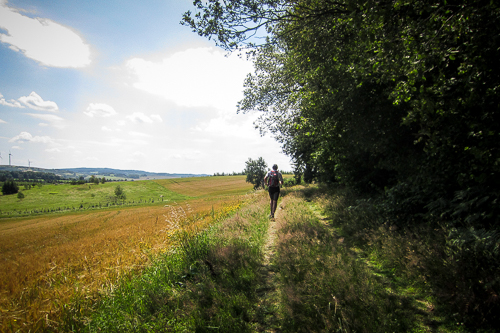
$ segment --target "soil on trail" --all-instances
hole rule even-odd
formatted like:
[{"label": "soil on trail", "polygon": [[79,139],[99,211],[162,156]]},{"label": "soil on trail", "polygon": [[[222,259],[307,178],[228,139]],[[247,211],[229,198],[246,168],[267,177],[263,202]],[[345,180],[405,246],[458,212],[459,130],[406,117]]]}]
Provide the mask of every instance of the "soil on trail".
[{"label": "soil on trail", "polygon": [[286,197],[284,198],[280,198],[280,203],[275,214],[275,218],[271,219],[269,225],[267,233],[268,237],[263,249],[264,253],[264,257],[260,273],[262,282],[260,287],[257,291],[260,298],[258,306],[258,310],[260,313],[259,332],[267,332],[271,333],[276,332],[280,332],[278,316],[278,304],[279,294],[278,281],[276,275],[279,270],[273,263],[276,249],[276,234],[279,227],[283,221],[284,216],[283,211],[286,206]]}]

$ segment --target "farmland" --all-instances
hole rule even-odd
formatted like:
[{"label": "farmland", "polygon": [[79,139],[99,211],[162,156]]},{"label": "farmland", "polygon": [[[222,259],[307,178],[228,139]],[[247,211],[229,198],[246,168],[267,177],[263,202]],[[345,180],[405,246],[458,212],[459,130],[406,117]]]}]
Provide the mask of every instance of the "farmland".
[{"label": "farmland", "polygon": [[[161,203],[162,201],[187,199],[187,196],[171,191],[165,186],[153,181],[136,181],[132,182],[108,183],[96,185],[88,183],[80,185],[71,185],[67,184],[61,185],[50,184],[30,187],[32,189],[21,189],[25,197],[19,200],[16,195],[4,196],[0,196],[0,209],[1,213],[0,217],[13,216],[28,215],[50,212],[72,211],[108,207],[115,204],[126,205],[148,205],[154,203]],[[123,188],[126,195],[126,199],[117,201],[114,194],[114,190],[118,185]]]},{"label": "farmland", "polygon": [[[0,208],[3,215],[10,217],[0,219],[0,258],[3,268],[0,272],[0,331],[12,331],[56,327],[63,309],[74,296],[90,299],[111,291],[122,277],[138,272],[148,265],[154,255],[168,250],[172,243],[172,233],[180,227],[192,232],[201,229],[215,219],[237,209],[251,191],[252,186],[246,182],[243,176],[169,179],[120,183],[127,197],[123,206],[110,205],[116,183],[108,183],[97,185],[46,185],[25,190],[25,199],[19,199],[14,195],[0,197]],[[29,212],[37,210],[31,217]]]}]

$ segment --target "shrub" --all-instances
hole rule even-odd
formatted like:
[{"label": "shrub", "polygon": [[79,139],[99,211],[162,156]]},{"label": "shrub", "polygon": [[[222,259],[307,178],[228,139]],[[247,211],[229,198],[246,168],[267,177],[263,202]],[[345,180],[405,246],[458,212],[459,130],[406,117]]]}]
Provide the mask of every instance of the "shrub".
[{"label": "shrub", "polygon": [[14,180],[8,180],[3,184],[2,189],[2,193],[5,195],[14,194],[19,192],[19,188],[17,184],[16,184]]},{"label": "shrub", "polygon": [[126,195],[120,185],[117,185],[115,189],[115,196],[119,199],[125,200],[126,199]]},{"label": "shrub", "polygon": [[18,199],[22,199],[26,196],[22,193],[24,192],[18,192],[17,197]]}]

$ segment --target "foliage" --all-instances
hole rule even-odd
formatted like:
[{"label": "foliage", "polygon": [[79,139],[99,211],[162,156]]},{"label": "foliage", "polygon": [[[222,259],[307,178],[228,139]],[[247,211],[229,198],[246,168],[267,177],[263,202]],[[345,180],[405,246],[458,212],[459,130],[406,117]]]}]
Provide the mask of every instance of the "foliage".
[{"label": "foliage", "polygon": [[126,199],[126,195],[124,191],[120,185],[117,185],[115,188],[114,192],[115,196],[119,199],[125,200]]},{"label": "foliage", "polygon": [[89,180],[89,183],[94,183],[92,184],[98,185],[100,183],[100,179],[94,175],[92,175]]},{"label": "foliage", "polygon": [[263,182],[267,171],[267,165],[263,158],[259,156],[259,158],[253,161],[250,157],[245,163],[245,167],[244,172],[246,175],[246,182],[250,183],[254,185],[254,189],[258,189],[259,187],[263,186]]},{"label": "foliage", "polygon": [[21,191],[20,190],[17,194],[17,198],[20,199],[24,199],[25,197],[24,193]]},{"label": "foliage", "polygon": [[[352,0],[330,1],[295,0],[270,2],[265,0],[237,1],[234,6],[228,2],[212,0],[205,4],[197,0],[198,15],[185,15],[185,22],[203,36],[211,37],[228,50],[251,45],[255,72],[247,77],[243,99],[238,105],[239,112],[261,112],[256,124],[262,133],[270,132],[280,143],[305,181],[317,180],[328,184],[337,183],[370,198],[353,205],[383,212],[384,220],[400,228],[426,225],[449,234],[447,250],[468,257],[454,264],[462,289],[472,291],[457,308],[468,309],[470,315],[477,309],[485,309],[473,300],[488,298],[490,307],[498,307],[497,289],[498,271],[483,268],[495,260],[491,246],[485,247],[484,239],[495,240],[499,229],[500,143],[500,3],[492,1],[381,1]],[[259,26],[266,29],[267,37],[264,43],[248,45]]]},{"label": "foliage", "polygon": [[[260,45],[250,42],[254,49],[255,73],[247,78],[245,96],[239,105],[240,112],[261,111],[262,115],[257,124],[263,132],[270,131],[303,171],[305,180],[317,179],[329,182],[337,181],[365,192],[382,192],[404,183],[409,191],[402,197],[417,195],[422,197],[412,209],[430,219],[450,219],[456,223],[471,222],[487,226],[497,224],[498,177],[500,152],[497,147],[500,123],[498,114],[500,78],[499,58],[500,8],[495,2],[481,1],[450,2],[439,1],[430,5],[425,1],[373,1],[355,0],[335,1],[238,1],[229,3],[212,0],[205,4],[196,0],[197,14],[186,13],[184,21],[202,36],[213,37],[223,48],[234,49],[246,44],[259,27],[265,27],[268,38]],[[388,205],[398,206],[395,202],[387,201]]]},{"label": "foliage", "polygon": [[449,230],[432,228],[428,225],[399,226],[387,222],[381,214],[351,191],[345,190],[335,190],[334,195],[321,198],[318,202],[323,207],[333,226],[348,246],[352,247],[362,258],[366,258],[376,270],[391,279],[400,288],[411,290],[413,295],[427,298],[420,304],[427,304],[427,311],[431,311],[436,315],[446,319],[443,323],[460,325],[475,332],[482,328],[486,332],[495,331],[499,324],[498,313],[500,306],[497,296],[500,285],[500,271],[496,262],[500,261],[499,232],[472,229],[462,230],[453,228]]},{"label": "foliage", "polygon": [[5,181],[2,186],[2,191],[3,195],[8,195],[18,193],[19,189],[19,188],[15,181],[11,179],[6,181]]},{"label": "foliage", "polygon": [[62,179],[61,177],[49,172],[45,172],[23,171],[5,171],[1,170],[0,173],[0,181],[4,181],[8,179],[15,179],[21,181],[38,181],[42,180],[48,182],[54,182]]}]

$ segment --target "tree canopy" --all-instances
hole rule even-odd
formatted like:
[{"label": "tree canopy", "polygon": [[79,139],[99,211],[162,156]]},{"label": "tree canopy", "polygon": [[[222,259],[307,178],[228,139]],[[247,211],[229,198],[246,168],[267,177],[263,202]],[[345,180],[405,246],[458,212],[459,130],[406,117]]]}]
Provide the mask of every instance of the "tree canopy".
[{"label": "tree canopy", "polygon": [[[215,40],[217,44],[227,49],[251,49],[256,70],[245,81],[244,98],[238,104],[239,112],[259,111],[261,115],[256,124],[262,133],[270,132],[282,145],[283,149],[304,172],[305,179],[346,184],[360,191],[386,193],[387,208],[412,221],[415,213],[424,214],[430,221],[445,220],[461,225],[493,226],[498,223],[498,199],[500,155],[498,145],[500,133],[499,128],[500,46],[500,6],[492,1],[374,1],[364,0],[322,1],[312,0],[278,1],[255,0],[225,1],[195,1],[196,13],[186,12],[183,21],[201,35]],[[266,39],[257,39],[258,29],[265,29]]]},{"label": "tree canopy", "polygon": [[[478,299],[485,298],[499,286],[497,263],[499,258],[500,134],[500,2],[486,0],[436,1],[412,0],[265,0],[205,1],[195,0],[195,11],[184,14],[183,23],[227,50],[243,50],[253,59],[255,70],[245,81],[244,97],[238,104],[238,112],[260,112],[256,125],[262,134],[269,133],[281,143],[283,151],[291,157],[297,172],[302,172],[305,180],[339,184],[376,199],[371,201],[390,223],[406,227],[423,224],[447,231],[452,257],[469,277],[467,271],[475,272],[470,287]],[[491,311],[492,302],[488,309],[478,303],[476,311]]]},{"label": "tree canopy", "polygon": [[254,189],[257,189],[263,185],[264,178],[267,172],[267,165],[263,158],[259,157],[258,159],[252,160],[250,157],[245,163],[245,167],[244,172],[246,175],[246,182],[250,183],[254,185]]}]

